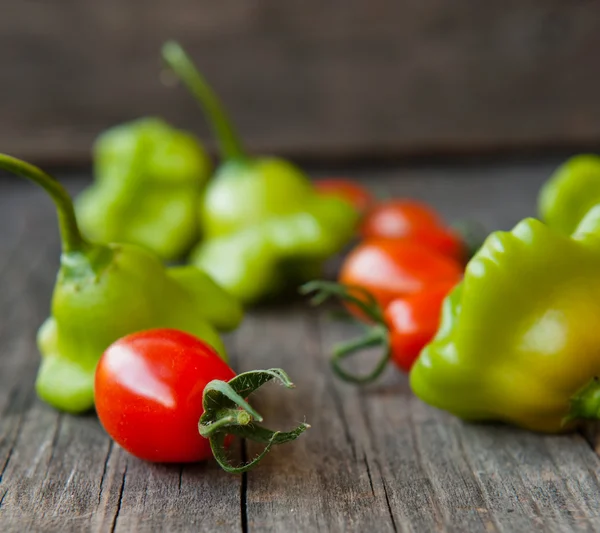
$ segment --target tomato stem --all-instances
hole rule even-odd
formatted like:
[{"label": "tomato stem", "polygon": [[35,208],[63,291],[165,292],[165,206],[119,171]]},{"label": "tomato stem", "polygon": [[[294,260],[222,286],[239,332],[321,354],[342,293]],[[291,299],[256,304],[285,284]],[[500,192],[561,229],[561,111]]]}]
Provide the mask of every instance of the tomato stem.
[{"label": "tomato stem", "polygon": [[[388,337],[389,336],[387,328],[380,325],[376,325],[368,329],[367,333],[362,337],[357,338],[346,343],[336,345],[333,351],[333,355],[331,359],[331,366],[335,373],[342,379],[346,381],[358,384],[366,384],[375,381],[384,371],[391,358],[391,349]],[[341,366],[341,361],[346,358],[361,350],[378,346],[383,346],[384,350],[383,354],[372,371],[365,375],[358,375],[350,373]]]},{"label": "tomato stem", "polygon": [[368,317],[375,322],[381,324],[385,324],[385,320],[381,309],[374,296],[367,290],[360,286],[348,285],[322,280],[313,280],[302,285],[299,290],[302,294],[307,295],[313,293],[311,300],[312,305],[319,305],[323,303],[331,297],[336,297],[342,301],[349,303],[357,307]]},{"label": "tomato stem", "polygon": [[257,413],[232,387],[229,383],[219,380],[213,380],[205,386],[204,394],[210,393],[212,390],[222,394],[255,419],[259,421],[263,420],[262,416]]},{"label": "tomato stem", "polygon": [[[363,336],[334,346],[331,364],[333,371],[343,380],[357,384],[365,384],[373,382],[383,373],[391,357],[391,346],[389,338],[389,330],[382,311],[374,296],[368,291],[361,287],[340,284],[322,280],[316,280],[305,284],[299,289],[302,294],[314,293],[311,299],[312,305],[318,305],[335,296],[342,301],[358,308],[362,313],[373,321],[375,325],[367,328],[367,333]],[[372,371],[365,375],[359,375],[348,372],[341,365],[341,361],[361,350],[377,346],[384,346],[383,354]]]},{"label": "tomato stem", "polygon": [[[204,411],[198,425],[200,435],[209,439],[214,457],[224,470],[231,473],[243,473],[257,465],[270,450],[273,445],[285,443],[295,439],[311,426],[303,422],[289,432],[274,431],[263,427],[255,423],[264,419],[243,399],[274,378],[287,388],[295,387],[283,370],[275,368],[274,369],[249,371],[238,375],[229,381],[214,380],[206,386],[203,395],[203,405]],[[266,445],[263,451],[251,461],[242,466],[233,466],[228,458],[225,447],[225,435],[233,435],[255,441]]]},{"label": "tomato stem", "polygon": [[10,156],[5,154],[0,154],[0,168],[30,180],[39,185],[50,195],[56,207],[59,223],[63,252],[67,253],[72,252],[82,252],[88,248],[88,244],[83,238],[79,229],[71,197],[62,185],[55,179],[37,167],[19,159]]},{"label": "tomato stem", "polygon": [[162,52],[163,58],[175,74],[180,78],[202,107],[208,116],[210,125],[219,142],[224,158],[232,160],[244,160],[246,156],[241,140],[235,131],[222,103],[217,95],[178,42],[168,41],[163,45]]}]

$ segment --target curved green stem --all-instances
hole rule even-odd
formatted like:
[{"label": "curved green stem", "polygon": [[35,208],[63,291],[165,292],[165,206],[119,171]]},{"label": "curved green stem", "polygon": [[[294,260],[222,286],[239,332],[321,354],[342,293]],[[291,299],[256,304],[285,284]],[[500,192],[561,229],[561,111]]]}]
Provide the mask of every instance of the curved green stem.
[{"label": "curved green stem", "polygon": [[[261,421],[263,420],[262,416],[255,411],[232,387],[230,383],[219,380],[213,380],[205,387],[204,392],[205,398],[208,400],[218,402],[215,399],[215,395],[211,395],[211,392],[215,392],[226,397],[240,408],[245,411],[256,420]],[[200,431],[203,436],[208,436],[204,434]]]},{"label": "curved green stem", "polygon": [[60,183],[49,175],[37,167],[18,159],[5,154],[0,154],[0,168],[30,180],[44,188],[51,197],[55,204],[58,216],[63,252],[67,253],[72,252],[83,251],[87,248],[88,244],[82,236],[78,226],[72,200],[68,193]]},{"label": "curved green stem", "polygon": [[[231,473],[240,473],[245,472],[257,465],[270,450],[273,445],[285,443],[295,439],[311,426],[307,424],[300,424],[288,432],[273,431],[254,423],[262,421],[262,417],[252,408],[242,396],[248,396],[270,380],[276,379],[287,388],[293,388],[293,384],[285,372],[280,369],[271,369],[246,372],[238,375],[228,382],[214,380],[206,386],[203,395],[203,404],[204,412],[200,419],[198,426],[200,435],[209,439],[213,455],[223,469]],[[249,463],[239,466],[232,465],[227,455],[225,447],[225,435],[232,435],[258,442],[266,445],[263,451]]]},{"label": "curved green stem", "polygon": [[[367,384],[376,380],[384,371],[391,358],[391,347],[389,341],[387,328],[377,325],[370,329],[366,335],[345,343],[336,346],[331,360],[331,366],[335,373],[343,380],[357,384]],[[364,375],[360,375],[352,374],[342,368],[341,361],[346,358],[361,350],[384,345],[385,349],[383,354],[372,371]]]},{"label": "curved green stem", "polygon": [[[310,303],[314,305],[319,305],[331,297],[335,296],[344,302],[354,306],[374,322],[374,326],[368,328],[367,334],[362,337],[335,346],[331,360],[331,365],[334,372],[343,380],[357,384],[366,384],[372,382],[382,374],[391,358],[391,348],[388,328],[382,310],[373,295],[363,287],[345,285],[321,280],[316,280],[307,283],[299,288],[302,294],[314,293]],[[342,360],[364,349],[376,346],[384,346],[384,353],[372,371],[365,375],[358,375],[350,373],[341,366]]]},{"label": "curved green stem", "polygon": [[376,323],[385,324],[383,313],[374,296],[367,290],[360,286],[346,285],[323,280],[313,280],[302,285],[299,290],[301,294],[307,295],[314,292],[311,302],[314,305],[319,305],[323,303],[331,297],[336,297],[342,301],[351,304],[355,306],[367,316]]},{"label": "curved green stem", "polygon": [[227,456],[224,443],[225,439],[225,433],[220,433],[210,439],[211,449],[215,458],[222,468],[229,473],[240,474],[248,471],[258,464],[267,454],[273,445],[285,443],[295,439],[311,426],[305,424],[301,424],[295,429],[289,432],[273,432],[268,430],[271,436],[265,441],[258,441],[266,444],[265,448],[259,454],[246,464],[239,466],[232,466]]},{"label": "curved green stem", "polygon": [[219,142],[223,154],[226,159],[245,159],[246,155],[239,137],[235,131],[221,101],[180,45],[174,41],[170,41],[163,44],[162,53],[163,58],[176,75],[181,79],[203,108],[208,117],[213,131]]}]

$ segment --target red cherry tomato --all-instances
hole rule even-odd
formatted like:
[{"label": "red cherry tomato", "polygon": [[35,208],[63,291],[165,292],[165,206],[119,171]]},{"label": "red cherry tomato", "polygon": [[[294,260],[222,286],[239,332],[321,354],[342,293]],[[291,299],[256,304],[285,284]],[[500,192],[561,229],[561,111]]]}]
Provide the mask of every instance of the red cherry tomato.
[{"label": "red cherry tomato", "polygon": [[379,203],[369,210],[362,223],[360,230],[361,235],[365,238],[398,238],[411,236],[416,229],[425,227],[434,228],[444,227],[442,221],[438,215],[431,207],[424,203],[412,200],[395,199]]},{"label": "red cherry tomato", "polygon": [[421,351],[431,340],[436,333],[440,323],[442,303],[456,284],[447,282],[435,285],[425,289],[421,292],[391,301],[385,310],[384,317],[389,329],[390,342],[393,362],[405,372],[409,372]]},{"label": "red cherry tomato", "polygon": [[455,232],[449,229],[441,227],[437,228],[422,227],[415,230],[410,238],[414,240],[462,263],[466,263],[466,258],[467,252],[465,244],[460,236]]},{"label": "red cherry tomato", "polygon": [[371,194],[363,187],[352,180],[331,178],[315,181],[315,188],[320,194],[336,196],[346,200],[350,203],[360,212],[365,212],[366,209],[373,204],[374,200]]},{"label": "red cherry tomato", "polygon": [[[257,424],[263,419],[244,399],[270,380],[275,379],[289,389],[294,386],[285,372],[278,368],[248,371],[237,376],[208,344],[186,333],[170,329],[155,329],[129,335],[113,343],[101,357],[95,375],[95,398],[97,413],[102,424],[111,437],[124,448],[137,457],[154,462],[192,462],[214,457],[224,470],[234,473],[242,473],[257,465],[273,446],[294,440],[310,426],[304,423],[287,432],[273,431]],[[240,466],[232,465],[225,451],[233,435],[267,444],[263,452],[247,463]]]},{"label": "red cherry tomato", "polygon": [[198,431],[198,422],[203,412],[203,392],[206,385],[214,379],[228,381],[236,375],[208,344],[188,334],[174,330],[158,329],[129,335],[111,345],[100,359],[95,376],[95,391],[96,409],[101,423],[112,438],[127,451],[142,459],[158,462],[188,462],[204,460],[212,456],[209,440],[201,437]]},{"label": "red cherry tomato", "polygon": [[342,284],[362,287],[372,294],[382,309],[386,308],[391,301],[400,297],[418,293],[431,286],[440,283],[455,284],[462,278],[463,266],[457,261],[411,239],[378,239],[363,241],[352,250],[346,258],[340,271],[339,280]]},{"label": "red cherry tomato", "polygon": [[361,225],[360,233],[365,238],[386,238],[390,239],[405,238],[410,238],[432,248],[461,262],[465,260],[466,251],[464,242],[457,233],[444,226],[442,221],[434,210],[425,204],[419,202],[404,200],[392,200],[376,205],[366,214]]}]

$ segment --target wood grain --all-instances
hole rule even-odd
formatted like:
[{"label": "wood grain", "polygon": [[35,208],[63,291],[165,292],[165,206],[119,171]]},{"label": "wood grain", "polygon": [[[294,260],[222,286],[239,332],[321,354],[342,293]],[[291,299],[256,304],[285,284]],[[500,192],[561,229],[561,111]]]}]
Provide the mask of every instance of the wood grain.
[{"label": "wood grain", "polygon": [[[333,379],[326,356],[333,343],[358,333],[353,325],[334,321],[327,308],[317,312],[300,300],[254,310],[227,342],[235,369],[285,367],[297,387],[291,391],[272,384],[251,399],[269,427],[286,429],[305,419],[313,427],[296,442],[276,448],[256,470],[242,476],[228,476],[213,463],[181,466],[152,465],[139,461],[112,444],[93,415],[78,417],[57,413],[37,399],[32,388],[39,360],[34,341],[35,330],[46,314],[59,254],[55,218],[49,199],[28,184],[4,178],[0,183],[0,528],[1,532],[224,531],[332,531],[445,532],[600,531],[600,459],[582,435],[542,436],[506,426],[466,424],[413,398],[405,377],[390,367],[381,382],[361,390]],[[536,191],[558,161],[550,160],[530,163],[382,169],[335,169],[359,179],[368,179],[372,188],[428,200],[441,210],[448,219],[480,217],[489,228],[506,228],[533,212]],[[261,449],[249,442],[232,449],[232,460],[242,462]],[[367,369],[375,352],[354,362],[355,369]],[[84,185],[84,176],[65,182],[75,193]],[[315,168],[311,173],[318,176],[332,170]]]},{"label": "wood grain", "polygon": [[310,156],[400,154],[553,146],[596,146],[600,139],[600,78],[596,52],[600,47],[600,3],[594,0],[511,0],[488,3],[475,0],[400,2],[389,0],[300,1],[254,0],[247,1],[167,0],[62,0],[58,2],[3,0],[0,27],[1,96],[0,101],[0,147],[22,157],[64,162],[89,159],[90,143],[100,131],[114,124],[145,115],[162,115],[179,127],[189,128],[208,140],[208,132],[193,100],[181,89],[168,89],[160,83],[159,49],[164,39],[175,38],[184,43],[222,96],[251,149]]}]

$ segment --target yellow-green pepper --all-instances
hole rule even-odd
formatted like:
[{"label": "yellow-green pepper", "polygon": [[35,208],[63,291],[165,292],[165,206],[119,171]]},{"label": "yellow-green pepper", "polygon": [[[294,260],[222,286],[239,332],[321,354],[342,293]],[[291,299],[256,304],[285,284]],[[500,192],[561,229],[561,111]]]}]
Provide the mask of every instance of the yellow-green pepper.
[{"label": "yellow-green pepper", "polygon": [[572,428],[578,420],[600,416],[600,215],[600,204],[590,209],[572,236],[563,235],[535,219],[522,220],[511,232],[496,232],[490,235],[483,246],[468,264],[463,280],[444,302],[441,324],[436,336],[421,353],[410,373],[410,384],[416,395],[429,404],[471,421],[505,421],[528,429],[546,432],[561,432]]},{"label": "yellow-green pepper", "polygon": [[252,158],[246,154],[217,97],[178,44],[171,42],[164,46],[163,55],[168,64],[202,103],[218,138],[225,159],[208,185],[198,209],[204,239],[191,254],[191,262],[207,271],[220,284],[244,303],[250,303],[276,293],[291,284],[296,284],[319,276],[323,262],[344,247],[353,237],[358,214],[351,204],[339,198],[318,194],[307,176],[299,169],[287,161],[276,158]]},{"label": "yellow-green pepper", "polygon": [[154,328],[170,328],[182,330],[203,339],[214,347],[223,359],[227,359],[224,347],[217,331],[234,329],[242,319],[241,305],[203,272],[193,266],[165,268],[159,258],[143,248],[129,244],[93,244],[81,236],[70,197],[61,184],[36,167],[0,153],[0,168],[29,179],[41,186],[48,192],[56,205],[62,242],[61,264],[52,298],[51,316],[39,328],[37,339],[42,359],[36,382],[37,393],[46,402],[61,410],[77,413],[91,409],[94,404],[93,388],[95,367],[104,350],[115,341],[127,334]]},{"label": "yellow-green pepper", "polygon": [[557,168],[551,177],[541,188],[538,200],[539,213],[543,221],[550,227],[568,235],[574,231],[589,209],[600,202],[600,156],[583,154],[571,158]]},{"label": "yellow-green pepper", "polygon": [[95,183],[82,193],[76,200],[76,209],[82,231],[89,238],[98,242],[123,242],[143,246],[165,260],[181,258],[197,242],[199,235],[199,225],[197,217],[197,205],[204,185],[210,174],[210,161],[200,142],[189,133],[172,128],[162,120],[155,118],[144,118],[113,127],[101,134],[94,144]]}]

